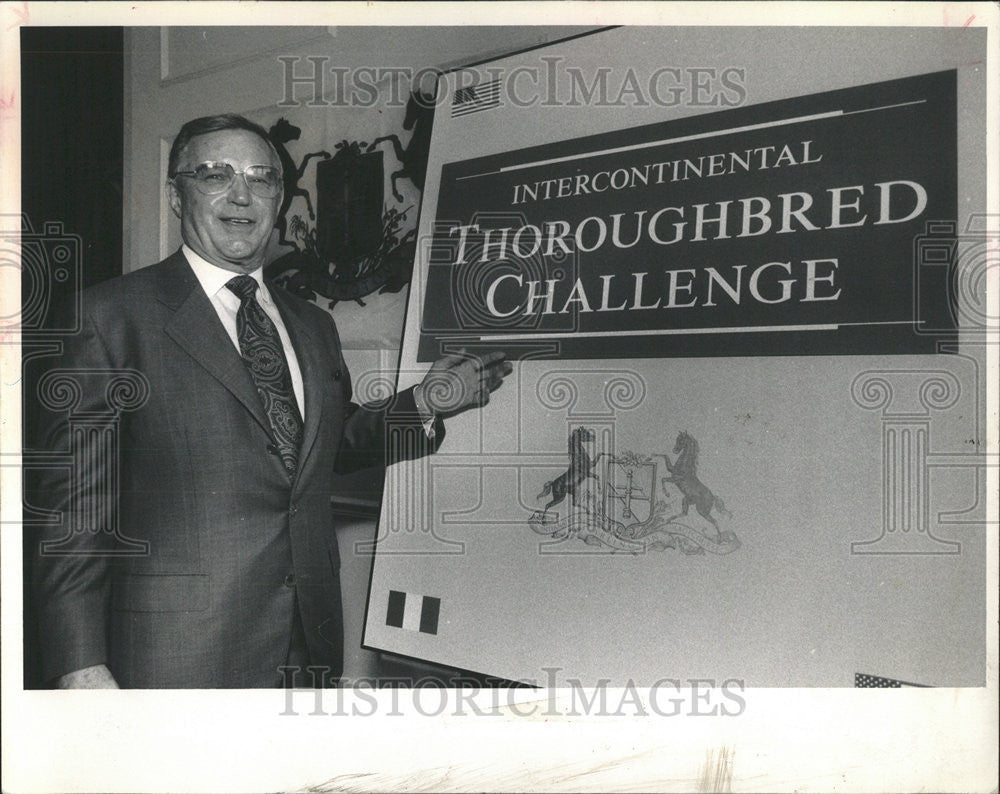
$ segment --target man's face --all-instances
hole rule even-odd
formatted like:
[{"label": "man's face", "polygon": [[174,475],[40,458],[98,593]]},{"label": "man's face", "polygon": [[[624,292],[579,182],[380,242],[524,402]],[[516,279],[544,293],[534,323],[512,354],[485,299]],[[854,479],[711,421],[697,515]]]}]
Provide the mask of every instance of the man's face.
[{"label": "man's face", "polygon": [[[181,220],[183,241],[194,251],[209,262],[232,272],[249,273],[263,265],[267,245],[279,212],[282,196],[261,198],[250,191],[243,176],[238,174],[228,190],[216,195],[205,195],[199,192],[192,177],[178,176],[168,184],[171,208]],[[238,173],[253,165],[270,165],[280,169],[280,163],[271,148],[257,135],[245,130],[223,130],[194,137],[182,153],[177,171],[193,171],[202,162],[225,162]]]}]

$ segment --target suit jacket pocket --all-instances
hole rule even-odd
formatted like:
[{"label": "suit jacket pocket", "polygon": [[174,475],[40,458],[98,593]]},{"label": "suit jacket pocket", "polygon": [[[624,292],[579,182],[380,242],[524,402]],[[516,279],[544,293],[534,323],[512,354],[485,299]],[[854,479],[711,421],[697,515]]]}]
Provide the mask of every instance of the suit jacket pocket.
[{"label": "suit jacket pocket", "polygon": [[187,575],[179,574],[127,574],[120,579],[115,581],[112,588],[112,605],[114,609],[122,611],[145,612],[161,612],[204,611],[209,607],[209,576],[202,574]]}]

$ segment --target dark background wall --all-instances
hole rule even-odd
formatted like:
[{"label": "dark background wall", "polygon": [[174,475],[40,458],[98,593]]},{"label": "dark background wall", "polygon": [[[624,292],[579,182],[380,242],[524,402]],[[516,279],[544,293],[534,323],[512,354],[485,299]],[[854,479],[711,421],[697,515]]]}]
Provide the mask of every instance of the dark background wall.
[{"label": "dark background wall", "polygon": [[[45,329],[64,327],[73,292],[122,273],[123,163],[123,29],[102,27],[72,28],[37,27],[21,29],[22,120],[21,185],[23,256],[22,305],[37,307],[44,286],[44,310],[32,313],[23,334],[25,443],[26,453],[31,445],[35,410],[33,370],[44,364],[43,344],[60,339],[40,333]],[[30,571],[25,564],[25,687],[39,687],[35,624],[30,595]],[[80,243],[71,247],[70,277],[61,279],[49,242],[60,235],[77,235]],[[33,539],[26,506],[25,552],[30,550]],[[25,468],[26,504],[30,504],[31,472]]]},{"label": "dark background wall", "polygon": [[22,212],[26,213],[37,232],[45,221],[62,221],[65,231],[82,236],[83,287],[122,273],[123,61],[123,28],[23,28],[21,32],[22,114]]}]

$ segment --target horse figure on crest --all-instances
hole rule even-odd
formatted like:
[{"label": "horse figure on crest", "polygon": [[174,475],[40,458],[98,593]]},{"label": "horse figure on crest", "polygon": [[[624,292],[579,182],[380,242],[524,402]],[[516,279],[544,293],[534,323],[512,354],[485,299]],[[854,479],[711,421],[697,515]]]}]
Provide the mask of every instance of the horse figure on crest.
[{"label": "horse figure on crest", "polygon": [[595,437],[594,432],[585,427],[578,427],[571,432],[568,442],[568,450],[570,458],[570,464],[567,471],[545,484],[542,491],[535,499],[539,499],[551,493],[552,499],[545,507],[542,513],[547,513],[548,509],[564,500],[567,494],[571,495],[573,506],[579,505],[577,490],[587,478],[598,479],[593,470],[601,455],[592,460],[584,447],[584,443],[594,441]]},{"label": "horse figure on crest", "polygon": [[309,161],[314,158],[331,159],[331,154],[326,151],[311,152],[305,155],[298,167],[284,144],[300,139],[301,129],[282,117],[267,131],[279,157],[282,168],[284,192],[276,226],[279,232],[279,242],[283,245],[296,245],[293,241],[286,238],[288,223],[286,216],[292,200],[298,196],[305,200],[310,220],[315,220],[315,213],[308,190],[300,186]]},{"label": "horse figure on crest", "polygon": [[397,135],[391,134],[377,138],[369,144],[366,151],[371,151],[383,142],[388,142],[392,145],[396,159],[402,164],[402,168],[391,174],[392,192],[397,202],[403,202],[404,198],[397,188],[397,181],[407,177],[419,190],[423,190],[425,181],[435,103],[435,95],[414,91],[410,96],[406,105],[403,129],[413,133],[405,149]]},{"label": "horse figure on crest", "polygon": [[667,523],[688,514],[689,507],[693,504],[699,514],[714,526],[721,541],[722,533],[716,521],[711,515],[713,508],[722,514],[731,517],[731,513],[726,509],[722,499],[714,495],[711,490],[697,478],[698,443],[695,438],[683,430],[678,435],[672,452],[678,456],[673,465],[667,456],[661,453],[671,477],[662,478],[662,484],[672,483],[680,490],[683,496],[682,511],[668,519]]}]

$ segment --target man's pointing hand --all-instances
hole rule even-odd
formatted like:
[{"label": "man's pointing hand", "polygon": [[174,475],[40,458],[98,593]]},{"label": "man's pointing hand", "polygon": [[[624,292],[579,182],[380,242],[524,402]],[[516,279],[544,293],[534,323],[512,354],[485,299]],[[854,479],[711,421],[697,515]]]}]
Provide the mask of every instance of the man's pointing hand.
[{"label": "man's pointing hand", "polygon": [[443,418],[454,415],[473,406],[482,406],[489,402],[490,393],[500,387],[505,376],[512,372],[512,364],[506,360],[504,352],[493,352],[481,357],[468,354],[463,349],[459,353],[446,356],[435,362],[420,385],[422,397],[433,414]]}]

